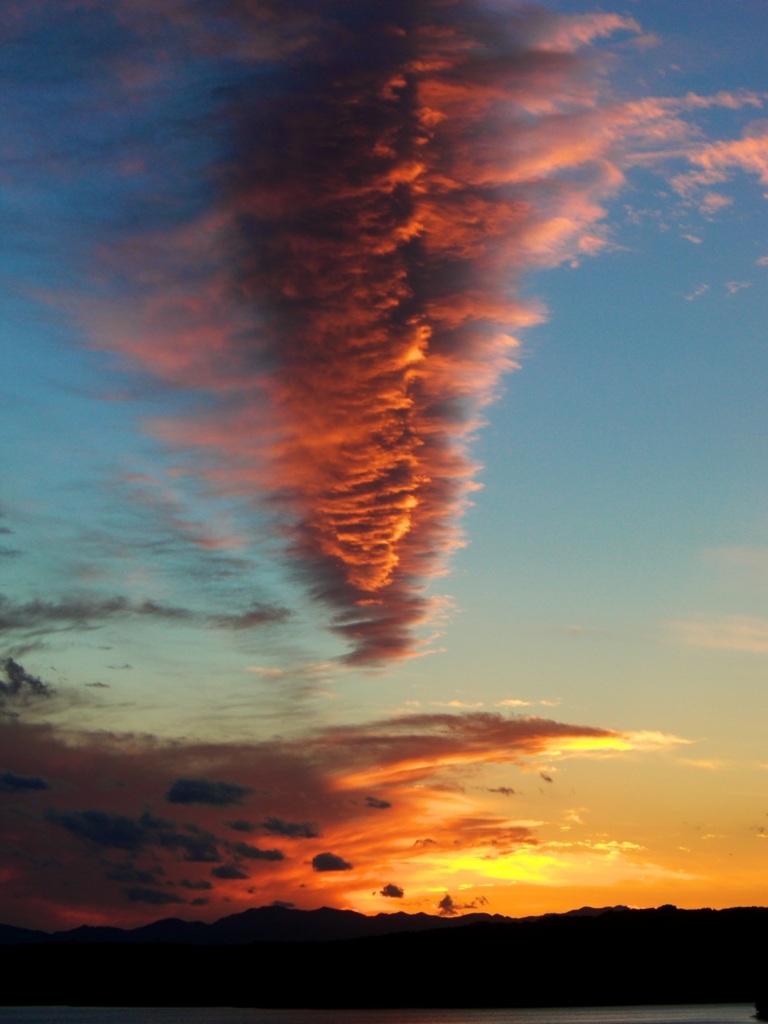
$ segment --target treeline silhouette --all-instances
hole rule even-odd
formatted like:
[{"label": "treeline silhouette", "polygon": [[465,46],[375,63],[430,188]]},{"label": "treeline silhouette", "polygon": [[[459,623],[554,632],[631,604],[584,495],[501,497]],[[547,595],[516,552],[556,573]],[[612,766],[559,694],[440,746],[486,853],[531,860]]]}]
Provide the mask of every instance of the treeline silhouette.
[{"label": "treeline silhouette", "polygon": [[754,1002],[764,989],[765,961],[763,942],[768,924],[768,908],[686,911],[669,908],[650,910],[612,910],[592,916],[548,915],[534,920],[487,920],[456,927],[351,939],[305,942],[256,942],[231,945],[55,941],[51,937],[2,946],[3,1002],[8,1005],[157,1006],[245,1006],[277,1008],[515,1007],[717,1002]]}]

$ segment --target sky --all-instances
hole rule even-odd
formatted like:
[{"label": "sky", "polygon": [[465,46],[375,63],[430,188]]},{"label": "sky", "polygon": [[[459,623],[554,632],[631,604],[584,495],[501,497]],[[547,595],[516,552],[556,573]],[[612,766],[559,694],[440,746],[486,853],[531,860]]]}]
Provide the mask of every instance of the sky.
[{"label": "sky", "polygon": [[762,0],[628,0],[612,7],[572,0],[533,5],[506,0],[169,0],[159,11],[142,0],[40,0],[4,4],[1,297],[3,447],[0,628],[0,921],[51,930],[86,924],[138,925],[167,915],[208,921],[262,904],[452,915],[478,910],[518,916],[604,905],[703,907],[767,904],[768,757],[765,752],[768,565],[765,380],[768,253],[768,93]]}]

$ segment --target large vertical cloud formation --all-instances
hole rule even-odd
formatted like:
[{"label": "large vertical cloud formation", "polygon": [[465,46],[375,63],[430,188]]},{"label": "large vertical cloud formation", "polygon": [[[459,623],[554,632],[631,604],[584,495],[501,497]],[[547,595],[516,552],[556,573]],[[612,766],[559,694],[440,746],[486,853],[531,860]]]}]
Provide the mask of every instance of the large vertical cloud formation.
[{"label": "large vertical cloud formation", "polygon": [[529,10],[499,11],[468,0],[377,3],[331,2],[280,6],[286,54],[253,81],[241,80],[229,98],[230,156],[217,173],[232,292],[254,317],[254,330],[228,339],[227,360],[243,377],[229,387],[225,429],[167,425],[167,435],[222,448],[231,467],[260,431],[248,380],[270,401],[269,487],[292,515],[292,551],[314,594],[336,609],[335,627],[350,643],[353,663],[404,656],[413,649],[412,628],[430,613],[423,586],[458,543],[457,521],[474,473],[465,446],[516,347],[514,332],[540,315],[518,298],[519,274],[559,247],[570,248],[597,211],[593,205],[580,215],[575,197],[586,189],[552,179],[552,171],[581,167],[584,153],[569,154],[562,140],[564,109],[584,103],[589,89],[572,45],[635,23],[611,15],[579,25]]},{"label": "large vertical cloud formation", "polygon": [[613,191],[622,175],[606,156],[610,135],[595,117],[595,79],[575,49],[615,30],[637,30],[634,21],[609,14],[570,19],[515,5],[502,9],[471,0],[394,0],[385,4],[318,0],[300,3],[219,5],[206,38],[206,6],[181,7],[174,24],[183,60],[216,66],[217,136],[223,148],[204,175],[211,188],[207,208],[185,224],[134,239],[121,251],[144,290],[144,309],[103,310],[92,319],[101,340],[174,385],[202,387],[219,398],[215,414],[155,425],[174,444],[210,454],[207,471],[229,493],[271,495],[284,518],[293,564],[312,592],[334,610],[333,627],[348,641],[350,662],[371,663],[413,652],[415,628],[431,614],[425,587],[460,541],[457,525],[475,470],[466,450],[482,409],[513,362],[517,330],[542,314],[518,295],[521,273],[600,246],[594,225],[604,213],[597,199]]},{"label": "large vertical cloud formation", "polygon": [[262,95],[248,88],[233,103],[235,134],[232,168],[226,177],[237,235],[237,268],[243,295],[261,314],[259,354],[269,365],[269,389],[280,428],[274,455],[277,488],[296,518],[295,549],[318,594],[340,608],[337,628],[353,642],[352,661],[403,655],[411,646],[409,628],[426,614],[421,581],[439,570],[457,540],[456,519],[473,473],[465,443],[516,344],[513,332],[534,315],[515,294],[523,250],[543,213],[519,185],[521,121],[532,118],[531,100],[541,109],[574,86],[578,63],[568,51],[537,49],[526,41],[532,15],[498,14],[478,3],[410,2],[318,4],[310,42],[291,58]]}]

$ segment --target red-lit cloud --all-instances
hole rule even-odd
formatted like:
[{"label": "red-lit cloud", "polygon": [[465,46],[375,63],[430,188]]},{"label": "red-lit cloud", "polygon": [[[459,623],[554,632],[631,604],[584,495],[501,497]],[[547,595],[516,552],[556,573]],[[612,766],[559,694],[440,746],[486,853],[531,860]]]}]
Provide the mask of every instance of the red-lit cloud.
[{"label": "red-lit cloud", "polygon": [[[642,749],[644,742],[616,732],[532,718],[511,718],[491,713],[412,715],[342,727],[317,729],[263,742],[226,744],[162,741],[153,737],[65,731],[10,715],[10,702],[0,723],[5,785],[0,787],[0,822],[4,838],[0,874],[4,882],[0,919],[30,923],[59,928],[71,922],[137,923],[147,919],[147,904],[176,903],[213,918],[239,907],[287,899],[305,907],[333,900],[342,905],[396,877],[419,899],[463,856],[479,864],[538,843],[534,826],[493,811],[481,811],[460,785],[467,773],[475,779],[484,766],[536,767],[541,757],[577,756]],[[19,707],[29,716],[32,709],[28,700]],[[41,710],[49,701],[40,695]]]},{"label": "red-lit cloud", "polygon": [[612,192],[620,177],[600,150],[606,145],[584,114],[595,108],[595,77],[574,50],[617,31],[638,31],[635,21],[610,14],[568,19],[530,8],[498,13],[477,2],[422,0],[414,4],[357,4],[352,19],[345,4],[231,4],[217,12],[232,29],[229,50],[219,23],[206,47],[199,25],[183,4],[175,39],[179,57],[224,60],[232,84],[222,105],[221,155],[209,167],[208,211],[185,224],[123,240],[100,253],[101,269],[133,282],[124,300],[95,304],[85,314],[95,339],[172,385],[202,390],[216,398],[215,412],[153,425],[169,443],[201,453],[196,470],[227,493],[270,495],[281,512],[292,564],[314,596],[330,604],[351,662],[375,662],[415,652],[414,629],[434,611],[425,588],[461,540],[458,524],[476,469],[466,450],[483,405],[496,395],[501,374],[514,366],[518,330],[541,319],[542,311],[519,296],[521,273],[603,245],[593,226],[604,213],[596,197]]},{"label": "red-lit cloud", "polygon": [[[459,521],[476,483],[469,445],[504,373],[516,365],[519,331],[543,319],[544,310],[521,293],[525,273],[596,254],[612,244],[605,225],[606,209],[634,166],[678,161],[674,183],[680,197],[738,168],[765,177],[765,141],[757,130],[741,141],[703,144],[691,117],[710,108],[761,108],[764,97],[750,92],[617,101],[606,89],[596,44],[617,32],[641,38],[634,18],[607,13],[564,17],[525,5],[499,10],[477,0],[342,3],[335,0],[279,3],[233,0],[217,5],[177,0],[160,21],[138,0],[120,7],[121,57],[103,72],[118,110],[155,104],[161,122],[169,82],[182,89],[197,69],[215,83],[194,124],[200,144],[186,205],[176,197],[179,174],[159,183],[149,175],[153,141],[144,139],[143,158],[122,176],[145,177],[148,196],[136,231],[123,227],[97,247],[99,297],[77,305],[94,344],[200,400],[194,414],[156,420],[149,427],[168,444],[190,454],[184,467],[221,492],[244,497],[275,514],[291,574],[332,610],[331,626],[345,642],[349,663],[375,663],[420,652],[419,629],[440,607],[427,589],[462,540]],[[170,521],[195,544],[217,541],[178,515]],[[728,198],[706,192],[698,206],[711,214]]]}]

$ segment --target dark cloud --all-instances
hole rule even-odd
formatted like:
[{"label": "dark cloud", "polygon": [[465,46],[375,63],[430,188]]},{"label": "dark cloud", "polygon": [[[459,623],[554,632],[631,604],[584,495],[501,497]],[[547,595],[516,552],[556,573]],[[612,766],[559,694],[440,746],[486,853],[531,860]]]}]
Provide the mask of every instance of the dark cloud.
[{"label": "dark cloud", "polygon": [[50,685],[45,683],[38,677],[26,671],[23,666],[9,656],[2,663],[0,670],[0,716],[4,714],[12,714],[10,707],[24,707],[35,699],[50,697],[54,691]]},{"label": "dark cloud", "polygon": [[157,872],[142,870],[130,864],[113,865],[105,874],[105,878],[109,880],[125,883],[134,883],[140,886],[152,886],[158,884]]},{"label": "dark cloud", "polygon": [[255,831],[258,826],[254,823],[244,819],[236,819],[225,823],[232,829],[239,832],[248,833]]},{"label": "dark cloud", "polygon": [[99,681],[95,682],[83,684],[87,687],[92,688],[110,688],[110,685]]},{"label": "dark cloud", "polygon": [[553,777],[543,772],[539,772],[540,776],[542,780],[548,783],[553,783]]},{"label": "dark cloud", "polygon": [[242,803],[245,796],[253,792],[252,788],[222,781],[213,781],[202,778],[180,778],[175,781],[166,795],[166,800],[171,803],[184,804],[206,804],[214,806],[224,807]]},{"label": "dark cloud", "polygon": [[77,837],[99,846],[128,850],[135,850],[145,845],[149,839],[147,830],[131,818],[118,814],[96,810],[76,811],[60,811],[50,807],[45,816],[46,820],[66,829]]},{"label": "dark cloud", "polygon": [[269,817],[262,822],[262,828],[269,833],[284,836],[291,839],[314,838],[319,837],[321,834],[317,825],[312,822],[291,822],[285,821],[277,817]]},{"label": "dark cloud", "polygon": [[177,883],[179,885],[184,888],[191,890],[212,890],[213,888],[212,884],[206,880],[190,880],[184,879]]},{"label": "dark cloud", "polygon": [[176,828],[175,824],[145,812],[137,819],[114,813],[96,810],[76,811],[60,811],[50,807],[45,816],[47,821],[65,828],[74,835],[90,843],[103,847],[136,851],[146,847],[159,847],[181,855],[181,859],[189,862],[214,863],[221,860],[214,835],[191,824],[185,825],[183,831]]},{"label": "dark cloud", "polygon": [[261,849],[244,842],[237,842],[235,843],[227,844],[227,848],[232,852],[238,856],[245,859],[271,861],[279,861],[285,859],[285,855],[279,849]]},{"label": "dark cloud", "polygon": [[474,910],[480,907],[488,905],[488,901],[486,897],[480,896],[469,902],[465,903],[458,903],[448,894],[438,903],[440,916],[452,916],[463,910]]},{"label": "dark cloud", "polygon": [[57,601],[34,600],[23,604],[16,604],[5,598],[0,598],[0,631],[20,631],[25,632],[56,629],[87,629],[102,621],[118,617],[133,616],[143,616],[171,620],[182,620],[191,618],[193,613],[186,609],[168,606],[149,600],[135,602],[121,596],[102,598],[82,596],[69,596]]},{"label": "dark cloud", "polygon": [[225,864],[212,869],[211,874],[219,879],[232,880],[243,880],[249,878],[248,874],[244,872],[235,864]]},{"label": "dark cloud", "polygon": [[51,788],[49,783],[41,777],[33,776],[21,776],[11,772],[2,772],[0,775],[0,792],[13,793],[20,793],[47,790]]},{"label": "dark cloud", "polygon": [[[0,633],[17,633],[27,637],[36,637],[50,632],[97,629],[107,621],[138,617],[158,619],[167,622],[197,622],[206,627],[244,630],[285,621],[291,614],[286,608],[262,603],[253,605],[244,612],[211,616],[186,608],[168,605],[154,600],[135,601],[120,595],[105,598],[87,595],[66,595],[57,601],[35,600],[24,603],[15,603],[4,597],[0,597]],[[129,668],[125,665],[109,667]]]},{"label": "dark cloud", "polygon": [[[215,863],[220,861],[221,857],[218,850],[216,837],[211,833],[192,824],[186,824],[183,831],[176,830],[172,824],[158,819],[152,819],[159,823],[154,826],[153,838],[156,844],[166,849],[181,852],[183,861],[202,863]],[[150,817],[145,814],[142,819]]]},{"label": "dark cloud", "polygon": [[325,872],[344,871],[352,869],[353,865],[337,855],[330,852],[324,852],[314,856],[312,860],[312,866],[314,871],[319,872]]},{"label": "dark cloud", "polygon": [[125,887],[123,891],[128,900],[133,903],[145,903],[155,905],[178,904],[186,902],[177,895],[166,890],[151,889],[146,887],[137,886],[135,887]]},{"label": "dark cloud", "polygon": [[516,794],[516,792],[513,788],[502,786],[500,787],[490,788],[486,788],[486,791],[492,793],[496,793],[507,796],[511,796]]},{"label": "dark cloud", "polygon": [[13,558],[17,557],[22,554],[21,549],[12,548],[4,545],[0,545],[0,558]]},{"label": "dark cloud", "polygon": [[400,887],[391,883],[384,885],[380,892],[381,896],[400,899],[404,897],[404,890]]},{"label": "dark cloud", "polygon": [[457,912],[453,899],[448,893],[438,904],[440,916],[454,916]]},{"label": "dark cloud", "polygon": [[384,809],[391,808],[392,804],[388,801],[371,796],[365,797],[366,806],[377,809]]},{"label": "dark cloud", "polygon": [[280,900],[273,900],[270,905],[276,907],[281,907],[287,909],[291,909],[295,908],[295,903],[290,901]]}]

